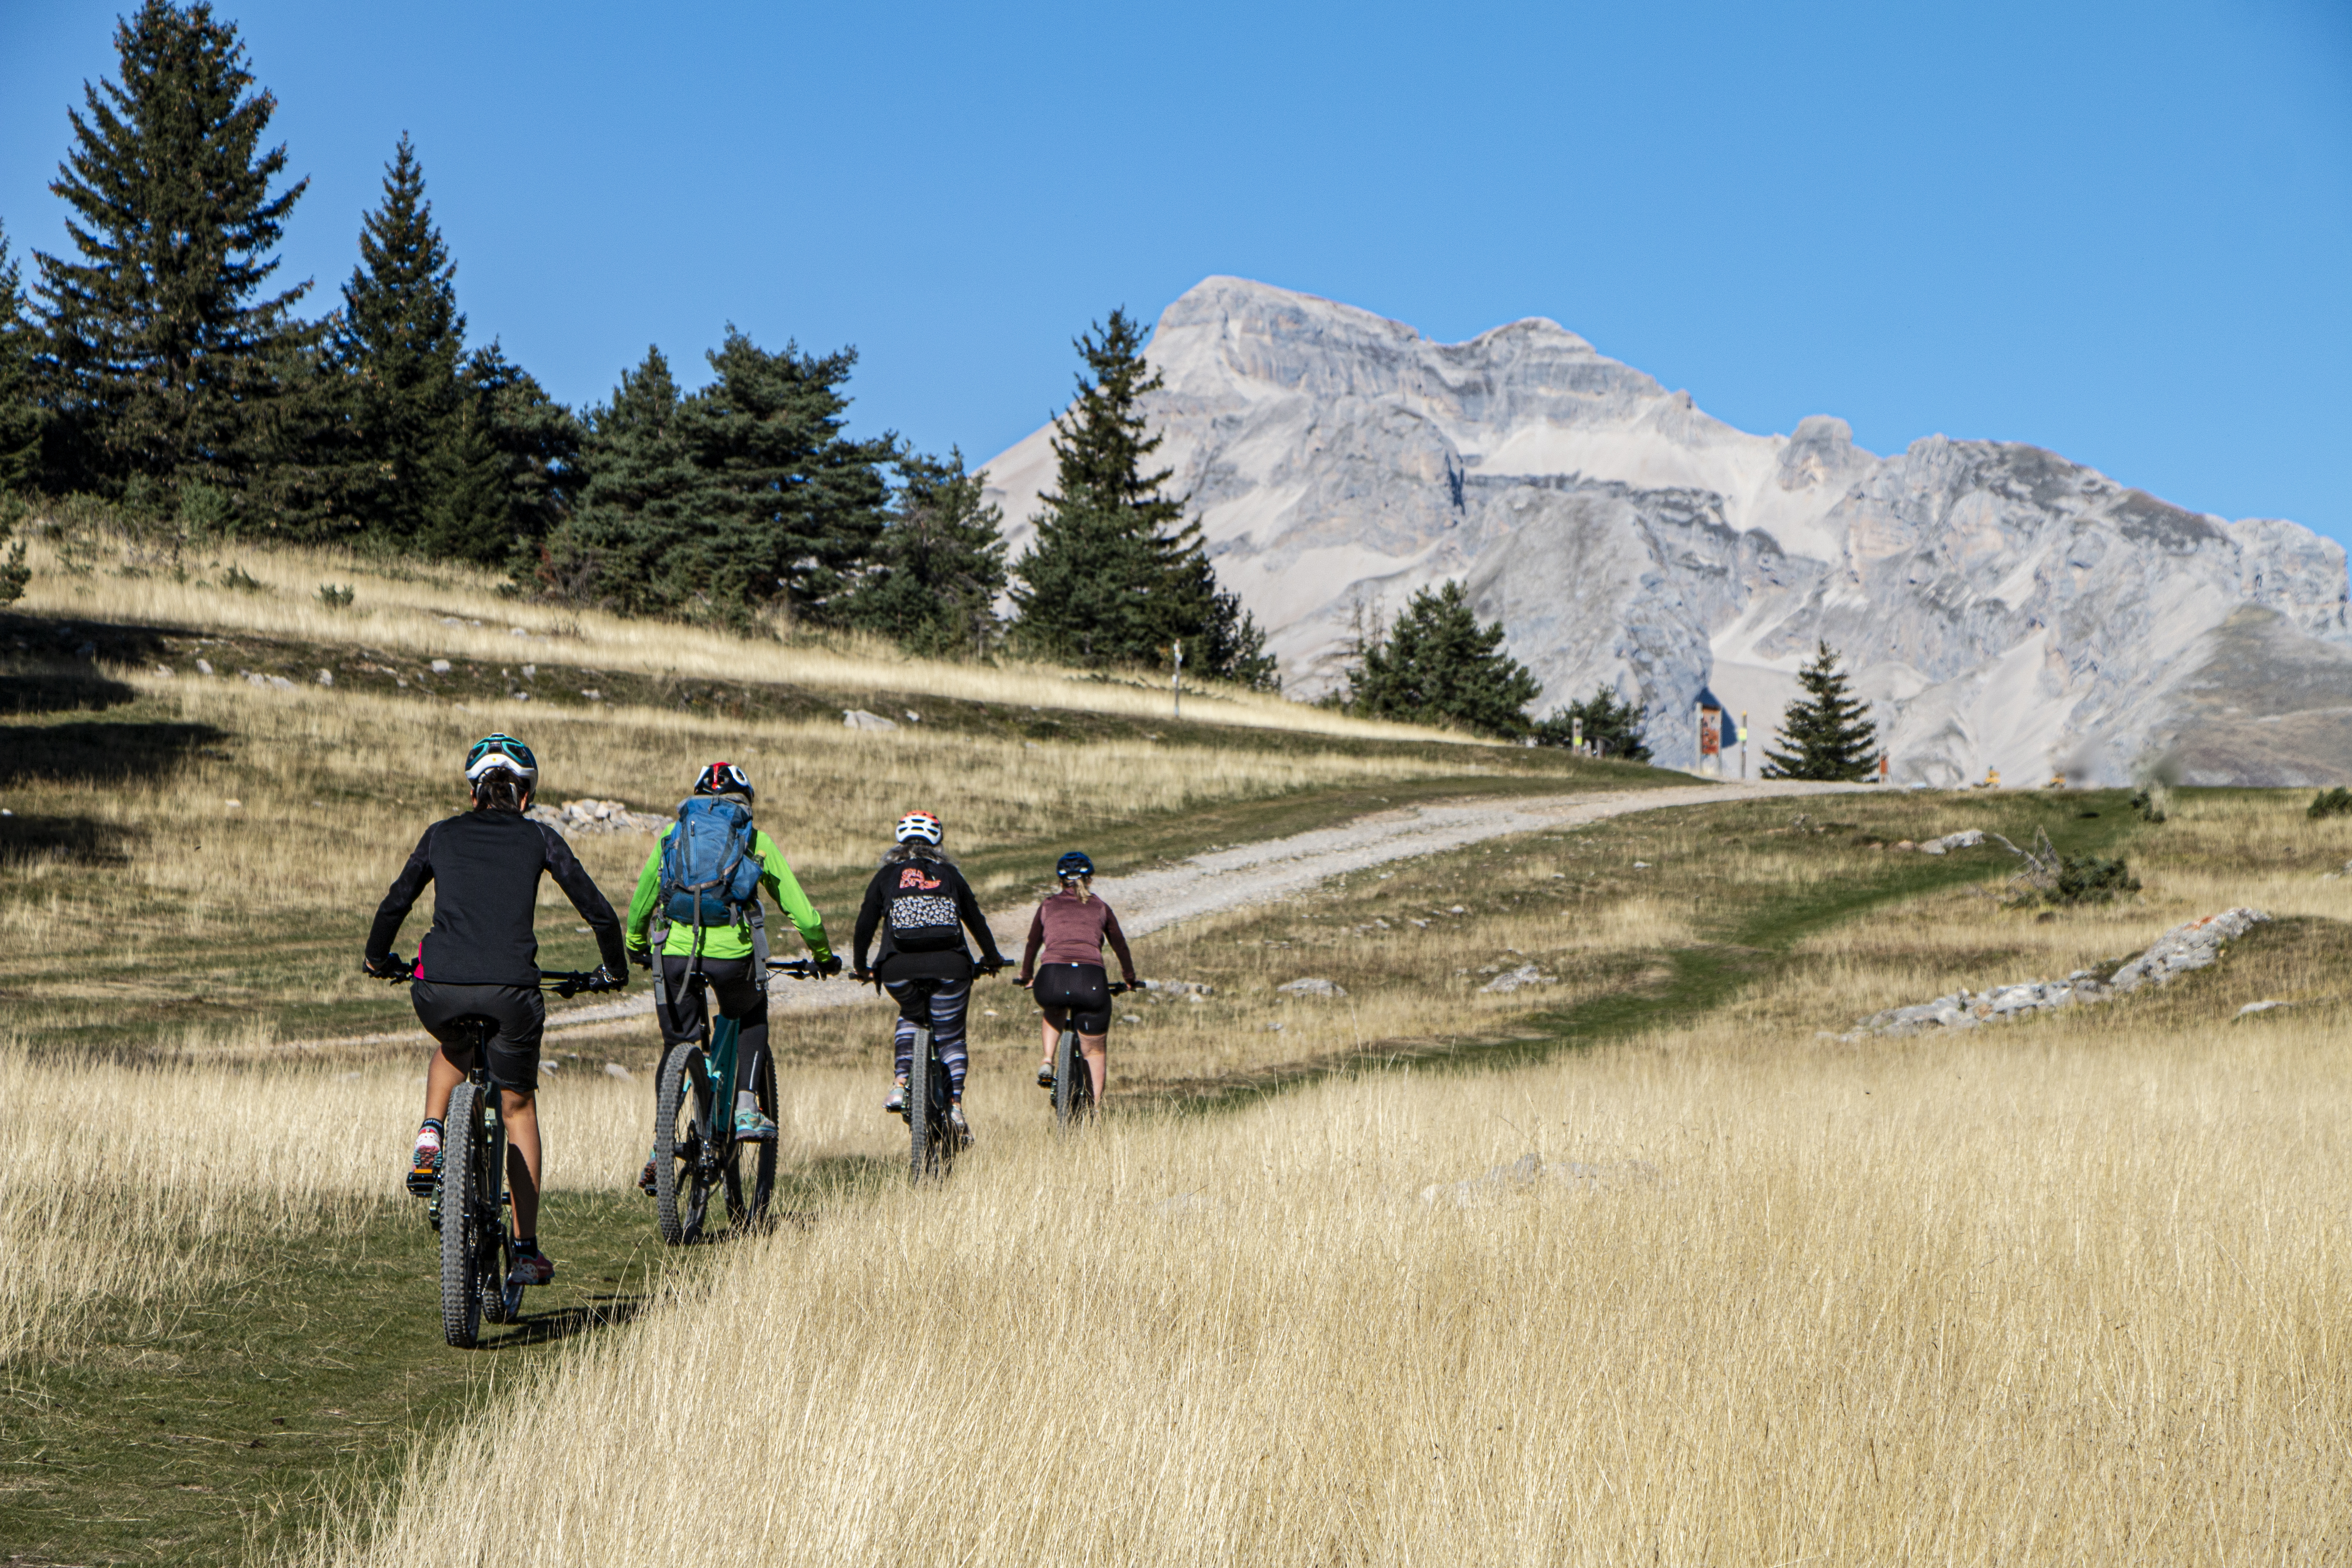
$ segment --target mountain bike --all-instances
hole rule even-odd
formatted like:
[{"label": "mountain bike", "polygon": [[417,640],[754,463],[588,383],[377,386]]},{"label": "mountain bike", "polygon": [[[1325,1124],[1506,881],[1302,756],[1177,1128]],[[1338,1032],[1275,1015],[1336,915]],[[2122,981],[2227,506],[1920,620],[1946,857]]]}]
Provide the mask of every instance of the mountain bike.
[{"label": "mountain bike", "polygon": [[[673,1046],[664,1059],[658,1078],[655,1134],[655,1192],[658,1227],[667,1246],[689,1246],[705,1238],[709,1205],[714,1192],[722,1192],[730,1227],[741,1234],[764,1225],[774,1185],[778,1140],[756,1142],[747,1173],[743,1154],[747,1142],[734,1134],[734,1106],[739,1087],[749,1087],[762,1115],[776,1121],[777,1100],[772,1055],[765,1056],[753,1083],[738,1085],[740,1026],[723,1016],[711,1024],[707,1016],[699,1037]],[[822,978],[814,963],[804,960],[770,960],[768,971],[801,979]]]},{"label": "mountain bike", "polygon": [[[446,1114],[441,1174],[428,1203],[427,1222],[438,1232],[441,1308],[446,1342],[454,1348],[475,1348],[482,1321],[501,1324],[518,1321],[525,1287],[509,1282],[514,1261],[510,1195],[506,1190],[507,1142],[501,1096],[493,1091],[488,1077],[487,1044],[497,1027],[490,1018],[469,1016],[457,1019],[452,1048],[471,1052],[466,1081],[454,1087]],[[604,991],[594,974],[576,972],[541,974],[541,987],[567,998],[582,991]]]},{"label": "mountain bike", "polygon": [[919,1184],[928,1176],[945,1178],[963,1142],[949,1119],[950,1091],[948,1070],[937,1053],[932,1031],[927,1023],[917,1024],[902,1112],[910,1133],[910,1175]]},{"label": "mountain bike", "polygon": [[[1066,1130],[1093,1114],[1096,1105],[1092,1074],[1080,1047],[1080,1032],[1073,1023],[1058,1032],[1054,1069],[1053,1105],[1058,1126]],[[1113,982],[1108,987],[1108,994],[1115,998],[1129,990],[1124,982]]]}]

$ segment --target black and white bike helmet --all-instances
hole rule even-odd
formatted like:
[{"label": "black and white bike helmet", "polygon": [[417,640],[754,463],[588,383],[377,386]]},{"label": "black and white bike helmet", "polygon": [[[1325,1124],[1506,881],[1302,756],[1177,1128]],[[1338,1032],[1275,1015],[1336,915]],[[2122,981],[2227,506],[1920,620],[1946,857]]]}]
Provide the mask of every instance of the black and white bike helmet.
[{"label": "black and white bike helmet", "polygon": [[740,794],[748,801],[755,799],[755,792],[744,770],[739,765],[724,762],[710,763],[698,776],[692,789],[695,795],[712,795]]},{"label": "black and white bike helmet", "polygon": [[534,754],[523,742],[500,731],[477,741],[468,752],[465,770],[469,784],[478,794],[485,779],[494,773],[508,773],[519,780],[524,795],[534,793],[539,772]]},{"label": "black and white bike helmet", "polygon": [[1094,873],[1094,865],[1084,852],[1071,851],[1062,856],[1056,863],[1055,877],[1065,881],[1091,877]]}]

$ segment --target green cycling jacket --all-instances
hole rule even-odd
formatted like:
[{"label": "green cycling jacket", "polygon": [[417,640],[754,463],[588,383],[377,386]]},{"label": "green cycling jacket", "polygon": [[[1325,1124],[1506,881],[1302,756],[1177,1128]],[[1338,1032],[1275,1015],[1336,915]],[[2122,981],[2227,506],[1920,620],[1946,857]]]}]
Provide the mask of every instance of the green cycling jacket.
[{"label": "green cycling jacket", "polygon": [[[802,889],[781,850],[764,831],[756,830],[752,856],[761,866],[761,886],[772,904],[788,918],[815,958],[821,962],[833,956],[821,918]],[[649,947],[650,927],[658,901],[662,845],[677,826],[674,822],[664,826],[640,876],[626,918],[626,945],[640,952]],[[750,956],[753,951],[747,931],[730,925],[704,927],[702,953],[709,958],[731,959]],[[662,950],[667,954],[687,955],[693,952],[695,931],[688,925],[672,924]]]}]

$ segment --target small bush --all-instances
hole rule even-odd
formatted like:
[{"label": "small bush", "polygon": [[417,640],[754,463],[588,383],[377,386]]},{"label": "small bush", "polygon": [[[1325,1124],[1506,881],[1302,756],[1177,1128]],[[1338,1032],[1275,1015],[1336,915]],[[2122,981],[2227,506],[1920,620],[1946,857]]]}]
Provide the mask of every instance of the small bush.
[{"label": "small bush", "polygon": [[2121,894],[2139,891],[2142,884],[2129,874],[2124,858],[2105,858],[2094,856],[2063,857],[2054,885],[2044,897],[2050,904],[2069,906],[2108,902]]},{"label": "small bush", "polygon": [[240,564],[232,563],[220,578],[220,586],[241,593],[257,594],[269,592],[268,585],[244,571]]},{"label": "small bush", "polygon": [[2341,786],[2316,794],[2307,809],[2307,817],[2316,819],[2336,816],[2352,816],[2352,791]]},{"label": "small bush", "polygon": [[2158,824],[2165,822],[2168,816],[2169,790],[2166,784],[2157,781],[2135,793],[2129,804],[2144,821]]},{"label": "small bush", "polygon": [[349,608],[354,601],[354,588],[349,584],[339,586],[321,583],[317,589],[318,599],[328,610]]}]

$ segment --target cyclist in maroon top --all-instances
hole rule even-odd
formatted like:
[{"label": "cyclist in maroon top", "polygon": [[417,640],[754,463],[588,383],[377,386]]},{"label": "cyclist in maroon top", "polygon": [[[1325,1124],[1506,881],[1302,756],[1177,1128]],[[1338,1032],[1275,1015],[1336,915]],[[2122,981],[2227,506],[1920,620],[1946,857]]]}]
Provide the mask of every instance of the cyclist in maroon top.
[{"label": "cyclist in maroon top", "polygon": [[1043,1014],[1044,1062],[1036,1081],[1046,1089],[1054,1087],[1053,1059],[1059,1033],[1074,1022],[1080,1035],[1080,1047],[1091,1076],[1096,1104],[1102,1102],[1107,1073],[1107,1043],[1112,1006],[1102,948],[1107,941],[1118,958],[1127,987],[1140,986],[1124,934],[1109,905],[1091,893],[1092,862],[1081,852],[1065,854],[1055,868],[1060,889],[1039,905],[1029,931],[1018,984],[1029,987]]}]

